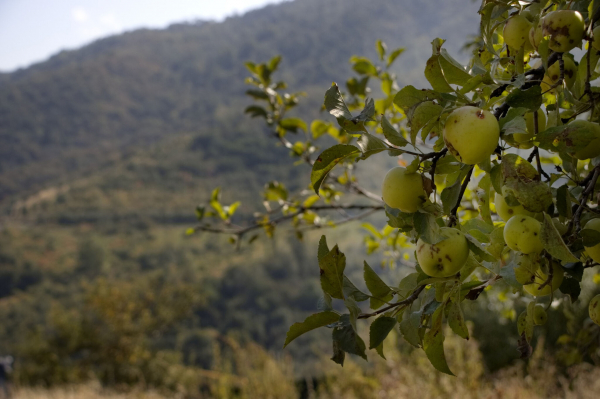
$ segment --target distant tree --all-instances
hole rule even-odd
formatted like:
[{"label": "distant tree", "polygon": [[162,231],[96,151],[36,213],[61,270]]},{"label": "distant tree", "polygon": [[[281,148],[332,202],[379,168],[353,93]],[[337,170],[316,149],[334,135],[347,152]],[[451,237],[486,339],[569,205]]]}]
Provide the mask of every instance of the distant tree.
[{"label": "distant tree", "polygon": [[[365,261],[364,278],[368,293],[360,291],[344,273],[347,259],[337,245],[331,249],[323,235],[317,251],[323,297],[319,312],[290,327],[284,346],[308,331],[321,327],[332,329],[333,361],[343,365],[346,352],[366,358],[367,345],[358,333],[358,321],[370,319],[368,347],[384,357],[383,343],[391,330],[398,327],[406,342],[423,349],[436,370],[451,374],[444,353],[444,320],[459,337],[470,338],[461,307],[463,300],[473,301],[492,288],[510,309],[527,308],[518,317],[512,312],[520,338],[515,344],[523,359],[531,356],[534,327],[546,323],[546,311],[551,305],[567,309],[580,298],[582,282],[593,277],[585,271],[600,265],[600,212],[597,185],[600,175],[600,90],[593,83],[600,75],[597,70],[600,46],[600,3],[588,0],[536,1],[482,0],[480,37],[468,44],[474,54],[465,68],[443,48],[444,40],[435,38],[424,72],[431,88],[398,87],[390,67],[404,49],[389,51],[383,42],[377,41],[378,63],[357,55],[349,60],[358,76],[346,81],[345,94],[335,82],[325,93],[324,107],[338,123],[318,119],[309,124],[288,114],[298,103],[301,93],[285,93],[286,83],[272,80],[282,58],[276,57],[264,64],[246,63],[252,76],[245,81],[254,87],[247,91],[258,103],[245,109],[249,116],[263,118],[275,139],[288,150],[295,161],[311,165],[311,188],[292,195],[280,181],[267,183],[263,196],[266,210],[256,216],[255,222],[241,228],[231,222],[239,203],[221,205],[219,189],[214,191],[208,205],[196,208],[199,224],[188,233],[204,231],[228,234],[232,243],[253,242],[260,230],[272,237],[278,224],[290,221],[300,239],[305,230],[335,226],[383,211],[389,220],[382,230],[365,223],[367,251],[382,251],[386,265],[402,264],[415,269],[394,286],[388,286]],[[590,302],[590,317],[569,328],[571,334],[561,338],[561,357],[568,365],[586,360],[599,361],[600,331],[596,298]],[[368,191],[358,182],[355,171],[360,161],[380,153],[398,157],[398,164],[382,180],[381,194]],[[377,85],[378,100],[370,99],[372,83]],[[581,300],[591,299],[590,291]],[[340,220],[331,215],[345,214]]]}]

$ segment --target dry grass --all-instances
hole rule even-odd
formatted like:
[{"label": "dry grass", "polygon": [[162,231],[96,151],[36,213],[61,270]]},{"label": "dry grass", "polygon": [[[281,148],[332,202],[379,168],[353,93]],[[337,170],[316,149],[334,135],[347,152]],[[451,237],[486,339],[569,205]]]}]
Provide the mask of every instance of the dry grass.
[{"label": "dry grass", "polygon": [[[585,364],[573,367],[565,374],[561,372],[540,348],[528,362],[522,362],[493,375],[485,375],[481,355],[476,342],[467,342],[450,336],[446,341],[446,354],[456,377],[444,375],[435,371],[421,350],[409,352],[394,349],[395,334],[392,334],[386,353],[387,361],[371,355],[368,365],[361,360],[355,361],[348,359],[342,368],[334,364],[326,357],[315,365],[313,372],[324,377],[309,395],[310,399],[455,399],[598,399],[600,391],[600,368]],[[299,395],[296,388],[292,361],[288,358],[274,358],[257,345],[238,346],[233,342],[233,359],[220,361],[215,370],[209,371],[174,369],[169,372],[173,377],[172,391],[161,392],[137,389],[125,393],[103,389],[98,383],[93,383],[48,389],[22,388],[15,393],[13,399],[162,399],[170,398],[227,399],[298,399]],[[199,394],[199,385],[203,386],[204,395]]]}]

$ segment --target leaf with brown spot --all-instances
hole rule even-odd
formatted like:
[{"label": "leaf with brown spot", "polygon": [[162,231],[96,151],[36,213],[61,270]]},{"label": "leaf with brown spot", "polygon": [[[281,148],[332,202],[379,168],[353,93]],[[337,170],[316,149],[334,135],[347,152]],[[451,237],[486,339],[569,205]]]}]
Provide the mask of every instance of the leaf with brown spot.
[{"label": "leaf with brown spot", "polygon": [[552,193],[549,186],[545,183],[541,181],[539,173],[529,162],[515,154],[507,154],[503,156],[502,165],[502,171],[504,186],[508,189],[506,195],[512,194],[524,208],[532,212],[544,212],[552,203]]}]

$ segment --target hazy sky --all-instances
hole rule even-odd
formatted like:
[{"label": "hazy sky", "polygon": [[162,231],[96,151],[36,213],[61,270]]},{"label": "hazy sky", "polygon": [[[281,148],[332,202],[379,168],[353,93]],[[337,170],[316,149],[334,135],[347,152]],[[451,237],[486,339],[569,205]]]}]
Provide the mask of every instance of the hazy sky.
[{"label": "hazy sky", "polygon": [[0,0],[0,71],[7,72],[41,61],[63,49],[70,49],[82,46],[98,38],[142,27],[165,27],[174,22],[199,19],[221,20],[227,16],[240,13],[283,0]]}]

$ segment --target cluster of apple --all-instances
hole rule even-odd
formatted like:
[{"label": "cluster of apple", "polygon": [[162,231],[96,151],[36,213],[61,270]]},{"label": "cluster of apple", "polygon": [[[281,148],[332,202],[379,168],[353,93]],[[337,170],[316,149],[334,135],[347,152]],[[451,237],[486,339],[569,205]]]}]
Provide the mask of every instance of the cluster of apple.
[{"label": "cluster of apple", "polygon": [[[537,262],[537,270],[531,281],[524,281],[524,290],[534,296],[548,296],[561,285],[564,271],[558,262],[552,262],[552,279],[550,284],[545,283],[549,276],[543,272],[542,259],[539,255],[545,248],[540,238],[542,224],[535,217],[541,217],[525,209],[522,205],[509,206],[502,193],[495,193],[496,214],[506,223],[503,234],[506,245],[511,249],[518,252],[523,261]],[[475,107],[467,106],[456,109],[448,116],[443,133],[443,137],[447,148],[460,162],[472,165],[482,162],[493,154],[497,146],[500,131],[498,122],[492,113]],[[416,255],[419,265],[426,274],[432,277],[448,277],[456,274],[466,262],[469,255],[469,248],[466,236],[456,227],[441,227],[441,235],[446,239],[435,244],[426,243],[421,239],[417,240]],[[385,203],[389,206],[408,213],[415,213],[428,199],[424,186],[424,179],[420,173],[408,173],[404,167],[395,167],[388,172],[383,181],[382,196]],[[573,125],[592,124],[598,131],[599,143],[592,142],[584,149],[573,155],[579,159],[587,159],[600,155],[600,126],[586,121],[573,121]],[[587,256],[600,263],[600,244],[593,247],[586,247]],[[586,228],[600,231],[600,219],[593,219],[586,224]],[[539,110],[538,124],[541,130],[545,129],[545,117],[543,111]],[[558,219],[553,219],[555,226],[562,235],[566,232],[567,227],[560,223]],[[536,313],[539,322],[544,318],[541,307]],[[527,120],[527,125],[534,124],[531,115]],[[600,302],[600,298],[596,298],[595,306]],[[600,315],[600,309],[593,313]],[[593,308],[590,303],[590,315]],[[522,141],[531,140],[527,138]]]}]

